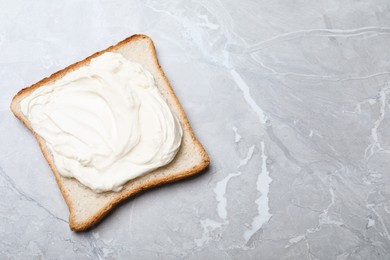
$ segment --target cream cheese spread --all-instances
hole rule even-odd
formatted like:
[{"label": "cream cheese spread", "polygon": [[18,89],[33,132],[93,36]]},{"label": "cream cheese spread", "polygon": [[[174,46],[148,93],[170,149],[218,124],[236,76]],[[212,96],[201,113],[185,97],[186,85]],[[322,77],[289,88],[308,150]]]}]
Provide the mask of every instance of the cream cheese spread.
[{"label": "cream cheese spread", "polygon": [[98,57],[91,60],[90,64],[68,73],[61,79],[37,89],[21,102],[21,110],[30,122],[35,132],[44,139],[52,155],[57,170],[62,176],[75,178],[80,182],[96,192],[113,191],[120,191],[126,182],[167,164],[172,161],[180,147],[183,133],[179,122],[162,97],[150,72],[143,68],[140,64],[131,62],[118,53],[107,52]]}]

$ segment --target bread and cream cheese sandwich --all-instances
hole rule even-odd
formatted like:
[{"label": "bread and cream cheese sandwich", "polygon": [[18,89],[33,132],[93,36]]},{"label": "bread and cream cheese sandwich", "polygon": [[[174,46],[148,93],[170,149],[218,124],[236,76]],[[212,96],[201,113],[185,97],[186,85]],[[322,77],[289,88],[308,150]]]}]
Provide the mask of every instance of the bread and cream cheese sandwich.
[{"label": "bread and cream cheese sandwich", "polygon": [[88,229],[99,221],[120,202],[142,190],[190,176],[199,172],[209,165],[209,157],[194,135],[184,112],[158,62],[152,40],[144,35],[134,35],[117,44],[97,53],[58,72],[19,92],[12,101],[11,110],[32,132],[36,138],[42,151],[52,170],[62,194],[70,210],[69,223],[71,229],[77,231]]}]

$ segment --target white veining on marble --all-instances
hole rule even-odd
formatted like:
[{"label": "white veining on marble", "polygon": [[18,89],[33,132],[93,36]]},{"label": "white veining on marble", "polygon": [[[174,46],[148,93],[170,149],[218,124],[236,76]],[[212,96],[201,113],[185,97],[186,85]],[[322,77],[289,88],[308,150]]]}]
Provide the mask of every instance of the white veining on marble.
[{"label": "white veining on marble", "polygon": [[[327,207],[319,216],[319,227],[321,227],[321,225],[329,225],[331,224],[340,226],[344,224],[344,223],[337,220],[332,219],[329,215],[329,211],[331,208],[335,203],[335,195],[333,187],[329,187],[329,192],[331,196],[331,201],[329,205]],[[309,229],[312,231],[316,230],[316,232],[318,228],[314,228],[316,229]]]},{"label": "white veining on marble", "polygon": [[390,74],[390,72],[385,71],[363,76],[353,76],[355,75],[342,76],[342,77],[334,75],[325,75],[307,74],[301,73],[287,72],[283,72],[276,70],[276,69],[266,65],[257,58],[253,57],[254,61],[255,59],[259,65],[269,71],[273,74],[277,76],[290,77],[304,78],[311,79],[318,79],[326,81],[342,82],[347,81],[355,81],[364,80],[381,76],[388,75]]},{"label": "white veining on marble", "polygon": [[216,184],[214,191],[216,195],[216,199],[218,203],[217,206],[217,210],[218,214],[221,219],[226,220],[227,218],[227,209],[226,211],[227,200],[225,196],[226,192],[227,185],[231,178],[241,175],[241,171],[237,173],[232,173],[227,176]]},{"label": "white veining on marble", "polygon": [[295,39],[309,36],[324,37],[355,37],[370,34],[376,35],[381,34],[390,34],[390,27],[364,27],[360,28],[346,30],[338,29],[314,29],[297,31],[281,34],[275,36],[270,39],[265,40],[252,45],[245,50],[244,53],[252,53],[271,46],[275,43],[279,43],[285,41],[289,41]]},{"label": "white veining on marble", "polygon": [[220,28],[220,25],[210,22],[208,16],[206,15],[199,15],[198,18],[202,18],[200,19],[204,20],[204,23],[198,23],[199,26],[203,26],[212,30],[216,30],[216,29]]},{"label": "white veining on marble", "polygon": [[265,150],[265,145],[263,140],[261,143],[261,156],[262,162],[261,171],[258,177],[256,184],[257,191],[260,193],[260,197],[254,202],[257,204],[257,215],[253,219],[249,230],[246,231],[243,236],[245,240],[245,244],[247,244],[254,234],[259,231],[262,226],[269,221],[272,216],[270,212],[269,201],[269,191],[272,180],[269,175],[270,174],[267,165],[267,156]]},{"label": "white veining on marble", "polygon": [[237,168],[239,168],[243,166],[247,165],[247,164],[251,159],[253,155],[255,147],[253,144],[251,147],[249,147],[247,154],[244,158],[240,159],[240,160],[239,164]]},{"label": "white veining on marble", "polygon": [[374,224],[376,223],[374,219],[371,218],[373,217],[368,217],[367,220],[366,228],[368,229],[376,225]]},{"label": "white veining on marble", "polygon": [[242,92],[245,99],[247,103],[251,108],[257,115],[259,119],[262,124],[266,124],[267,119],[268,119],[265,113],[261,107],[255,102],[250,93],[250,89],[246,83],[242,78],[236,71],[237,70],[232,69],[231,71],[230,69],[230,73],[237,85],[239,87]]},{"label": "white veining on marble", "polygon": [[[379,214],[378,213],[374,207],[372,210],[372,211],[375,215],[379,221],[382,226],[384,233],[381,235],[390,241],[390,233],[385,221],[383,219],[381,215]],[[367,224],[367,228],[370,224],[370,220],[372,222],[373,220],[373,225],[375,225],[375,220],[371,218],[370,218]]]},{"label": "white veining on marble", "polygon": [[[365,160],[369,160],[374,153],[378,151],[381,152],[390,153],[390,151],[383,148],[380,143],[378,136],[378,129],[383,121],[385,117],[386,110],[387,104],[386,106],[387,95],[390,94],[390,84],[386,83],[385,87],[384,87],[380,90],[379,95],[380,113],[378,119],[374,122],[374,126],[371,128],[370,145],[366,147],[365,154]],[[373,103],[370,99],[369,104]]]},{"label": "white veining on marble", "polygon": [[232,130],[233,130],[235,135],[234,140],[237,144],[241,139],[242,138],[240,134],[238,133],[238,129],[237,127],[233,127]]},{"label": "white veining on marble", "polygon": [[327,207],[318,215],[318,225],[315,227],[310,228],[306,229],[305,233],[289,239],[289,244],[285,245],[285,248],[288,248],[304,240],[306,244],[308,249],[308,252],[310,252],[310,247],[307,240],[308,236],[308,235],[316,233],[320,231],[324,225],[331,225],[342,226],[345,224],[344,223],[337,220],[333,219],[329,216],[329,212],[332,207],[335,203],[336,202],[336,198],[333,187],[329,187],[330,200],[331,200]]},{"label": "white veining on marble", "polygon": [[209,219],[204,219],[206,220],[201,220],[200,222],[203,229],[203,233],[201,238],[197,239],[194,240],[197,246],[200,247],[204,245],[212,239],[211,235],[211,231],[212,232],[222,226],[222,223]]},{"label": "white veining on marble", "polygon": [[304,239],[305,239],[306,236],[304,235],[299,235],[293,238],[289,239],[289,244],[284,246],[286,247],[284,248],[288,248],[294,244],[298,243],[299,242]]},{"label": "white veining on marble", "polygon": [[[215,198],[217,202],[216,210],[220,220],[213,220],[208,218],[200,220],[200,224],[203,229],[202,236],[194,241],[198,247],[205,245],[212,239],[212,233],[217,230],[229,224],[227,208],[227,200],[226,196],[228,184],[232,178],[238,177],[242,175],[242,172],[238,172],[229,174],[224,178],[217,182],[213,190],[215,194]],[[244,158],[240,159],[238,166],[237,165],[236,170],[246,166],[253,156],[255,146],[253,145],[248,148],[247,154]]]}]

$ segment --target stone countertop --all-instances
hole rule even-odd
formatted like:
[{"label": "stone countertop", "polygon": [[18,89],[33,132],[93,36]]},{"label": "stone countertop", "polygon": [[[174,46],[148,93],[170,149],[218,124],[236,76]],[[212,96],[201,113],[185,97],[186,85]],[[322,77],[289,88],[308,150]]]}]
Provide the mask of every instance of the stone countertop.
[{"label": "stone countertop", "polygon": [[[390,7],[387,1],[290,1],[26,1],[0,1],[0,258],[23,259],[39,258],[60,259],[166,259],[389,259],[390,244]],[[204,145],[211,158],[211,168],[194,178],[154,189],[124,203],[92,230],[82,233],[70,232],[68,225],[68,210],[48,166],[31,134],[9,111],[10,100],[19,90],[64,67],[135,33],[145,33],[154,39],[160,62],[187,114],[197,136]]]}]

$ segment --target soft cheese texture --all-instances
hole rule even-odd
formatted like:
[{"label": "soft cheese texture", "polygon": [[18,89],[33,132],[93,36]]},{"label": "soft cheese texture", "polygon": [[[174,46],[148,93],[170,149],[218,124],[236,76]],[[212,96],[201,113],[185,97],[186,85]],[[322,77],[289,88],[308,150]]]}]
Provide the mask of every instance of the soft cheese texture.
[{"label": "soft cheese texture", "polygon": [[92,60],[89,65],[73,71],[52,84],[39,88],[21,102],[21,109],[23,113],[29,120],[34,130],[44,139],[52,154],[56,167],[61,175],[68,177],[73,177],[96,192],[111,191],[119,191],[126,182],[141,175],[171,162],[175,156],[180,146],[183,132],[179,122],[161,96],[156,86],[152,75],[139,64],[128,61],[120,54],[108,52]]}]

